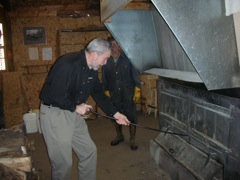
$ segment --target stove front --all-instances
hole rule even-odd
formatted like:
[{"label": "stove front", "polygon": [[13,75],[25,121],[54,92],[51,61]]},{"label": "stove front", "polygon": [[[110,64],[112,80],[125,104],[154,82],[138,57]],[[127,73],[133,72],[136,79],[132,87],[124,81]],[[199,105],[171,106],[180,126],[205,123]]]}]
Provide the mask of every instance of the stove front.
[{"label": "stove front", "polygon": [[163,80],[158,80],[158,98],[159,120],[159,124],[162,131],[173,132],[181,135],[176,135],[168,133],[159,133],[157,137],[150,142],[150,152],[156,163],[174,180],[179,179],[185,180],[198,179],[213,179],[236,180],[240,180],[240,99],[230,97],[221,95],[179,84]]}]

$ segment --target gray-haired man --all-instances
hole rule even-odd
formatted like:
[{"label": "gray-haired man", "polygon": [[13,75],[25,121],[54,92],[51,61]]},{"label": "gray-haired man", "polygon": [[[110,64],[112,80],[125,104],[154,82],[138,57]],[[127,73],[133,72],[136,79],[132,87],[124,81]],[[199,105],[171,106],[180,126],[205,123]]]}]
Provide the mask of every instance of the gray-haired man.
[{"label": "gray-haired man", "polygon": [[72,148],[79,158],[78,169],[79,179],[96,180],[96,169],[97,153],[95,144],[90,137],[86,123],[82,116],[93,107],[85,103],[90,95],[91,95],[107,115],[112,116],[117,119],[117,123],[124,125],[129,125],[129,122],[127,118],[116,110],[107,96],[105,95],[98,78],[98,73],[96,70],[102,65],[106,63],[110,56],[111,51],[109,42],[100,38],[98,38],[91,41],[86,48],[78,52],[69,53],[58,58],[52,68],[47,78],[40,95],[42,101],[40,109],[40,121],[43,134],[47,147],[48,153],[52,167],[52,180],[66,180],[70,177],[72,165]]}]

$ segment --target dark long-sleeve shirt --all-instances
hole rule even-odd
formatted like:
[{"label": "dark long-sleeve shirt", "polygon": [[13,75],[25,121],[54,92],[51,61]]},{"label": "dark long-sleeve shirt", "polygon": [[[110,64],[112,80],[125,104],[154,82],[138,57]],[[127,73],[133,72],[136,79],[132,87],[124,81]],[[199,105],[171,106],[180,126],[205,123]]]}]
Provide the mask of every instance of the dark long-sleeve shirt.
[{"label": "dark long-sleeve shirt", "polygon": [[71,111],[75,111],[77,105],[86,102],[89,96],[91,95],[106,114],[113,116],[117,111],[113,106],[109,98],[105,96],[102,87],[98,78],[98,72],[88,67],[84,50],[77,52],[69,53],[58,58],[52,68],[47,78],[42,90],[40,94],[40,99],[45,103],[58,107],[62,109]]}]

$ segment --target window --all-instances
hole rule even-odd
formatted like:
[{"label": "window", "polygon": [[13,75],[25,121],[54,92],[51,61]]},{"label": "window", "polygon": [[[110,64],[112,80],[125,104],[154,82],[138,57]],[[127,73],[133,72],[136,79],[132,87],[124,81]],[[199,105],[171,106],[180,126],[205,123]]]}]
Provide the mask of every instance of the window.
[{"label": "window", "polygon": [[5,60],[4,47],[4,43],[3,28],[2,23],[0,23],[0,70],[5,70],[6,69],[5,64]]}]

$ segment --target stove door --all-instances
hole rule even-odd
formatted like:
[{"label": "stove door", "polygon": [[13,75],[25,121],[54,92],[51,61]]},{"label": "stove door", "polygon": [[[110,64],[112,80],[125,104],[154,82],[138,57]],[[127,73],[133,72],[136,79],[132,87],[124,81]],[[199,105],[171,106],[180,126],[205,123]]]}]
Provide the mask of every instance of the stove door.
[{"label": "stove door", "polygon": [[209,156],[193,146],[178,136],[173,135],[169,134],[160,133],[155,139],[151,141],[150,147],[151,154],[154,158],[156,162],[162,170],[163,169],[166,173],[168,173],[171,178],[176,180],[180,179],[185,180],[185,179],[190,180],[204,180],[219,179],[217,180],[223,179],[223,165],[214,160],[214,155]]}]

